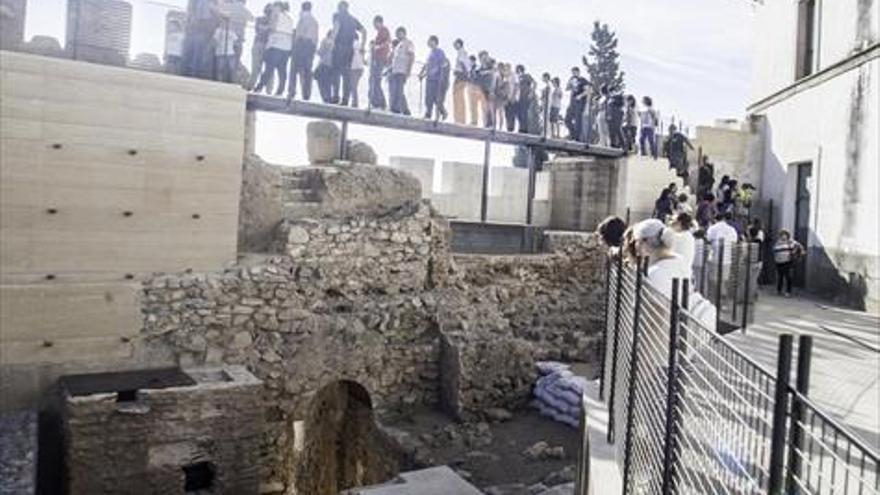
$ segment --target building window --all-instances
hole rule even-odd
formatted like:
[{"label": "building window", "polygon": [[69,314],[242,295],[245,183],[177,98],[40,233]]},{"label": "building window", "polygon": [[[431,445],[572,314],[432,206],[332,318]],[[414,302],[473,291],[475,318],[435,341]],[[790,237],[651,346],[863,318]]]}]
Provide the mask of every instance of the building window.
[{"label": "building window", "polygon": [[816,69],[816,62],[818,46],[818,38],[817,33],[818,29],[817,20],[817,0],[799,0],[798,5],[798,24],[797,47],[796,80],[811,75]]}]

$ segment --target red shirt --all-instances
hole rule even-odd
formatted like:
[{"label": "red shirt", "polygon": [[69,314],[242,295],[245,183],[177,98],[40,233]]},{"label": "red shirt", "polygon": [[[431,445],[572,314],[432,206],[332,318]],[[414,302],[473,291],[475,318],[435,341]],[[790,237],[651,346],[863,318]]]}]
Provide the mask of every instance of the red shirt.
[{"label": "red shirt", "polygon": [[382,65],[388,65],[390,62],[391,47],[390,42],[391,39],[390,32],[386,27],[383,26],[378,29],[375,39],[373,41],[373,47],[372,56],[374,60],[382,63]]}]

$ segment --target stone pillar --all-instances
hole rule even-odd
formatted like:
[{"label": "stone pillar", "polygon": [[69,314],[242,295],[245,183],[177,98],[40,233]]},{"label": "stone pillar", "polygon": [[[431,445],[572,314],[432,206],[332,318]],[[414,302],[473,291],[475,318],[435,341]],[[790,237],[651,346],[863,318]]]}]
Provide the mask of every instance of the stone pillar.
[{"label": "stone pillar", "polygon": [[546,164],[550,174],[550,198],[551,208],[549,225],[550,229],[593,231],[605,217],[617,211],[619,171],[619,164],[617,160],[580,157],[564,157]]}]

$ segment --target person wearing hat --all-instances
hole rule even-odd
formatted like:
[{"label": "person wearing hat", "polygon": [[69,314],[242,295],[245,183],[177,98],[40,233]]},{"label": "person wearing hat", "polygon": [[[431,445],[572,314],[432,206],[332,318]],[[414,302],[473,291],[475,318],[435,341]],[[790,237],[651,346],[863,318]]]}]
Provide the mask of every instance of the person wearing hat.
[{"label": "person wearing hat", "polygon": [[[640,222],[633,227],[633,237],[635,241],[637,254],[642,257],[647,257],[649,261],[646,278],[647,282],[655,289],[671,300],[672,294],[673,279],[690,280],[692,271],[685,258],[673,251],[677,234],[673,229],[656,219],[648,219]],[[713,304],[694,291],[692,283],[688,299],[688,308],[691,314],[695,318],[708,329],[714,331],[717,311]]]}]

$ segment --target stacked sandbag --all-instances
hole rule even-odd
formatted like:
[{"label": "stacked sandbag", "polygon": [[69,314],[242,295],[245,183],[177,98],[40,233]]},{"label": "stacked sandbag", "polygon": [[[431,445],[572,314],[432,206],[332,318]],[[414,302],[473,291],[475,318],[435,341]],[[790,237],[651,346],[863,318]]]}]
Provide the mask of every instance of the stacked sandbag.
[{"label": "stacked sandbag", "polygon": [[535,363],[540,374],[533,391],[534,399],[531,404],[544,416],[549,417],[555,421],[577,428],[579,427],[579,420],[582,394],[587,382],[585,377],[574,375],[569,366],[563,363],[548,361]]}]

